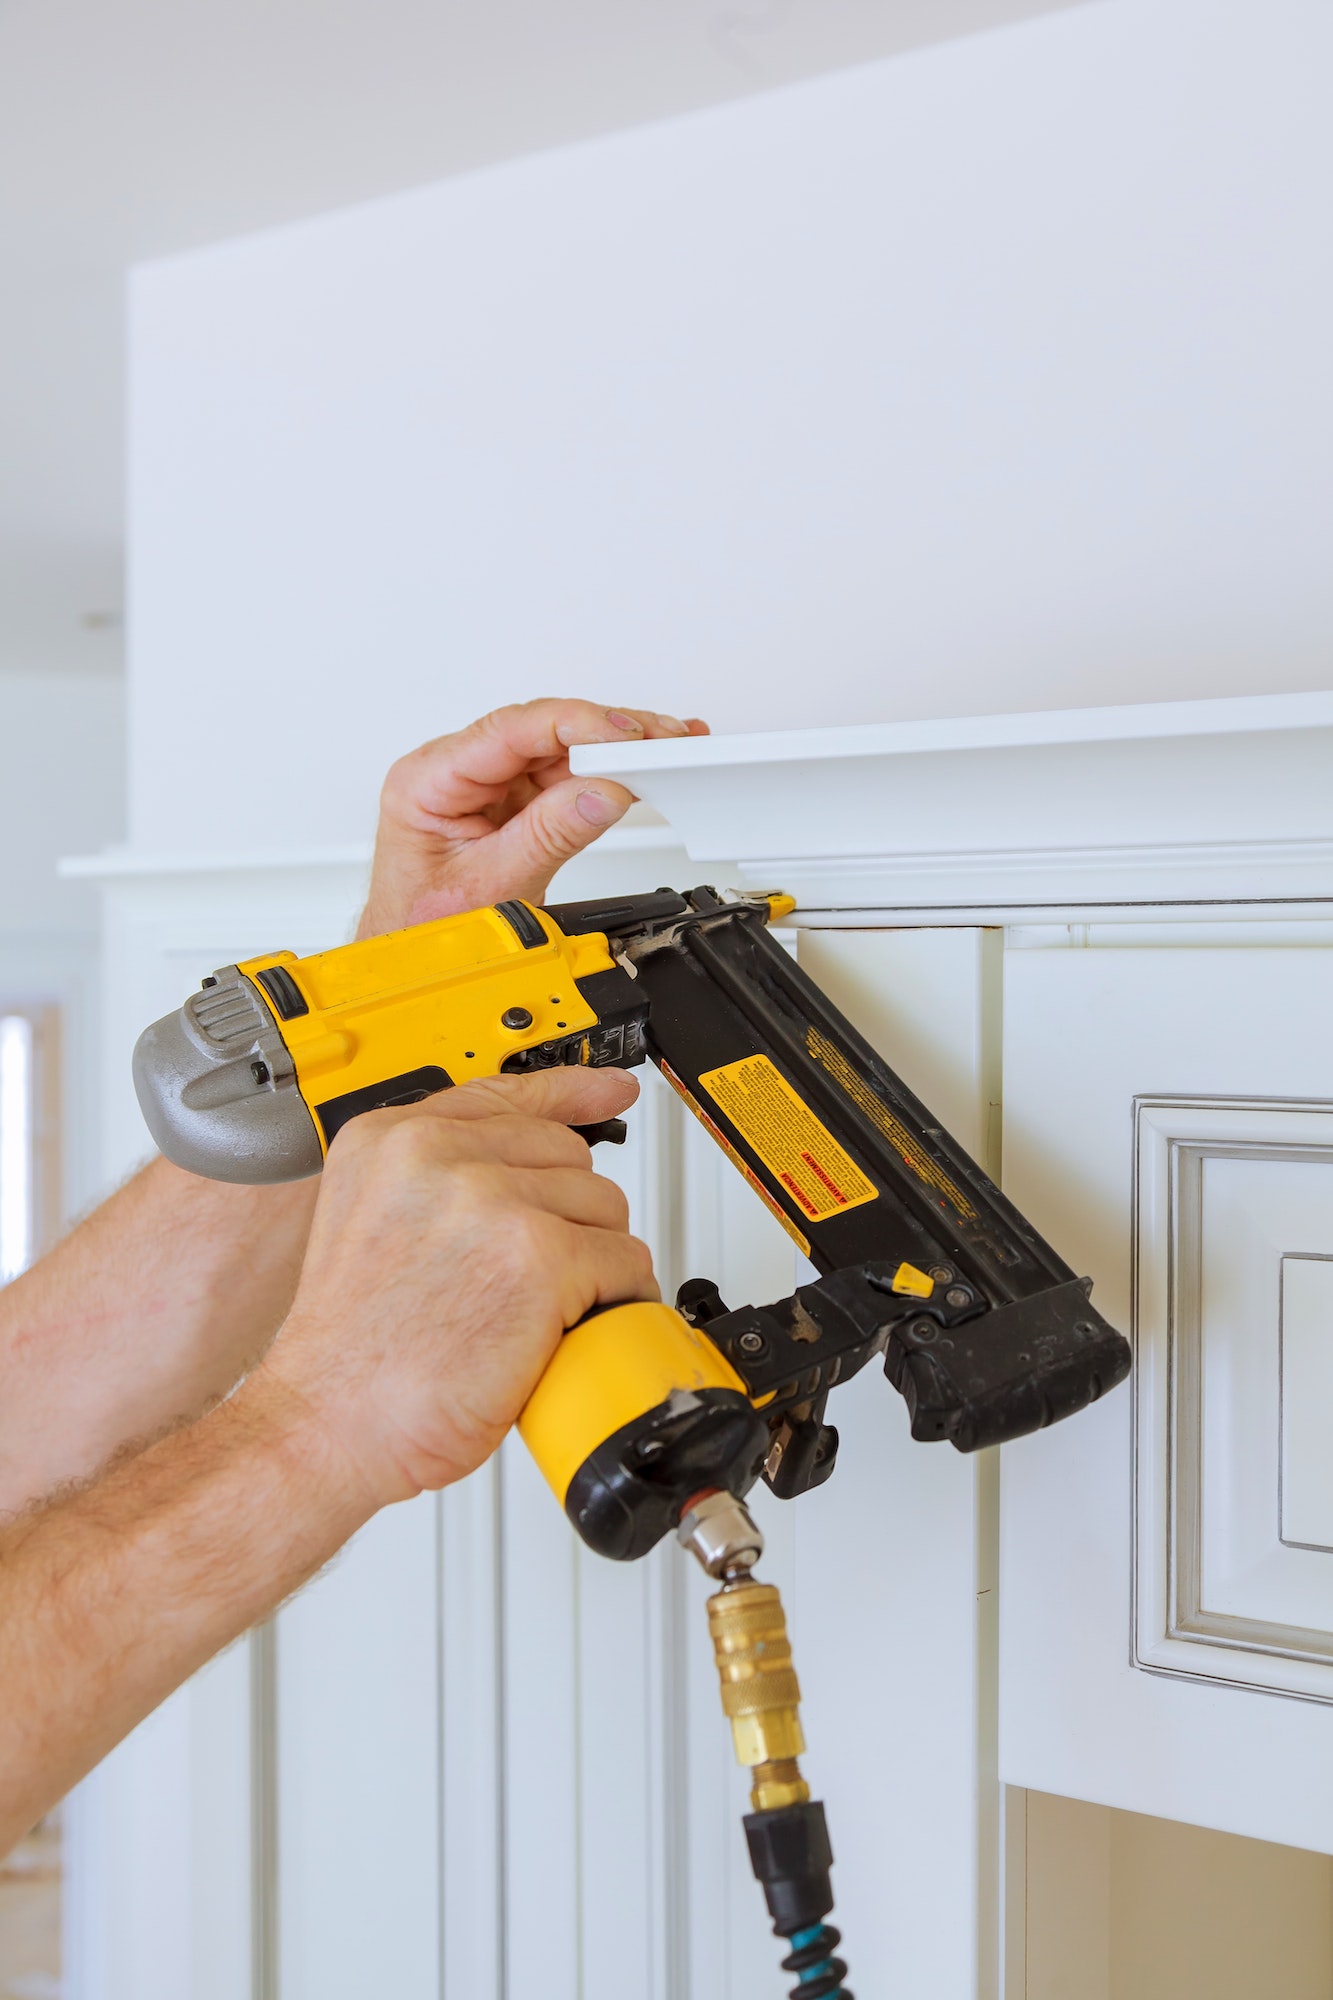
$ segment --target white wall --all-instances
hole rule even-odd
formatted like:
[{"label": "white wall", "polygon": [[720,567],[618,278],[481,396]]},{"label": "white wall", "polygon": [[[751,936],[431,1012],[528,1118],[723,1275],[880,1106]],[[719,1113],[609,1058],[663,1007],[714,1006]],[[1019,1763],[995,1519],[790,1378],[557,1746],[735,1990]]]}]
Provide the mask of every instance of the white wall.
[{"label": "white wall", "polygon": [[133,830],[138,843],[207,848],[338,841],[368,831],[378,777],[392,753],[503,698],[570,689],[708,714],[721,729],[1325,685],[1332,681],[1333,283],[1327,210],[1333,152],[1324,81],[1333,65],[1333,13],[1323,0],[1101,0],[1069,12],[393,198],[140,271],[133,298]]},{"label": "white wall", "polygon": [[56,872],[57,861],[66,855],[94,851],[122,836],[125,792],[124,685],[117,675],[44,672],[0,672],[0,934],[33,938],[94,932],[99,921],[96,891],[86,883],[61,881]]},{"label": "white wall", "polygon": [[63,1009],[62,1070],[64,1205],[68,1213],[88,1202],[101,1184],[99,1045],[99,914],[96,893],[89,884],[61,881],[55,865],[65,855],[95,851],[123,836],[125,782],[124,685],[118,675],[0,671],[0,1009],[6,1003],[56,1003]]}]

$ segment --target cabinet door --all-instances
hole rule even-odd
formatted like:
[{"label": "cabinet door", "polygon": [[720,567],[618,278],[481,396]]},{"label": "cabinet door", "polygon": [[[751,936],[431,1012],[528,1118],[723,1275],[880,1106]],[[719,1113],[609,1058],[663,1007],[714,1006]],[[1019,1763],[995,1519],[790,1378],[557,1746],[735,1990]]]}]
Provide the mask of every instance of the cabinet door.
[{"label": "cabinet door", "polygon": [[1324,945],[1168,944],[1093,929],[1086,948],[1011,948],[1005,957],[1005,1188],[1077,1268],[1096,1279],[1098,1305],[1136,1341],[1135,1383],[1072,1423],[1005,1448],[1002,1476],[1001,1773],[1010,1782],[1322,1851],[1333,1851],[1333,1146],[1333,951]]}]

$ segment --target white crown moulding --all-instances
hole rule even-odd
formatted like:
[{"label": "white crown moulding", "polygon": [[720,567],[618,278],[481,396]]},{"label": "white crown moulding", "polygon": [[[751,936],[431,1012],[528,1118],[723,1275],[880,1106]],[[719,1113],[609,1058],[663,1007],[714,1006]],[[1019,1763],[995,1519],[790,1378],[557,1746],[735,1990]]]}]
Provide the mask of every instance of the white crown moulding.
[{"label": "white crown moulding", "polygon": [[[1306,916],[1333,917],[1333,692],[1110,707],[579,747],[570,758],[578,774],[620,779],[645,802],[589,852],[643,869],[645,882],[715,879],[785,889],[797,896],[800,920],[832,927],[864,921],[955,924],[1030,920],[1091,921],[1120,909],[1206,909],[1211,915],[1261,918],[1280,904]],[[64,861],[60,874],[104,884],[258,873],[324,876],[365,872],[370,848],[351,846],[201,854],[120,849]]]},{"label": "white crown moulding", "polygon": [[1292,903],[1324,916],[1333,910],[1333,692],[1219,699],[590,746],[571,752],[574,771],[624,782],[668,821],[693,860],[738,862],[746,883],[793,892],[801,912],[831,918],[875,912],[954,922],[1050,912],[1072,920],[1119,908],[1202,906],[1244,914]]}]

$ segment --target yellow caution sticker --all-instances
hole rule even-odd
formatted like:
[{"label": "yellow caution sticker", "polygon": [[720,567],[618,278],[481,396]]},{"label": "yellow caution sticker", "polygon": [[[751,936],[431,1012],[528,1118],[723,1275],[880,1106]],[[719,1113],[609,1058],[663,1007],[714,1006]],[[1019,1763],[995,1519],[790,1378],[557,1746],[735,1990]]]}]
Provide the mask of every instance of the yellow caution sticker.
[{"label": "yellow caution sticker", "polygon": [[758,1053],[700,1076],[699,1082],[810,1222],[819,1222],[877,1198],[878,1191],[767,1056]]},{"label": "yellow caution sticker", "polygon": [[685,1085],[664,1060],[658,1064],[662,1074],[683,1102],[746,1181],[803,1254],[809,1258],[811,1245],[767,1188],[743,1159],[715,1121],[701,1106]]}]

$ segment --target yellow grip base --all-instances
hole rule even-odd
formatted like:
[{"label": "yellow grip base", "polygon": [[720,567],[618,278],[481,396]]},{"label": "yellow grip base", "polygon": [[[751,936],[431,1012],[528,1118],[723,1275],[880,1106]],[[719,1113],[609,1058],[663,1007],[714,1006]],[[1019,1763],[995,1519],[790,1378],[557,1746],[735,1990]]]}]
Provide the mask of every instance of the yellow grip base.
[{"label": "yellow grip base", "polygon": [[666,1401],[674,1391],[724,1388],[745,1393],[742,1379],[702,1332],[690,1326],[676,1309],[657,1302],[640,1301],[607,1308],[587,1317],[566,1333],[519,1419],[518,1429],[542,1474],[562,1506],[577,1470],[605,1441]]}]

